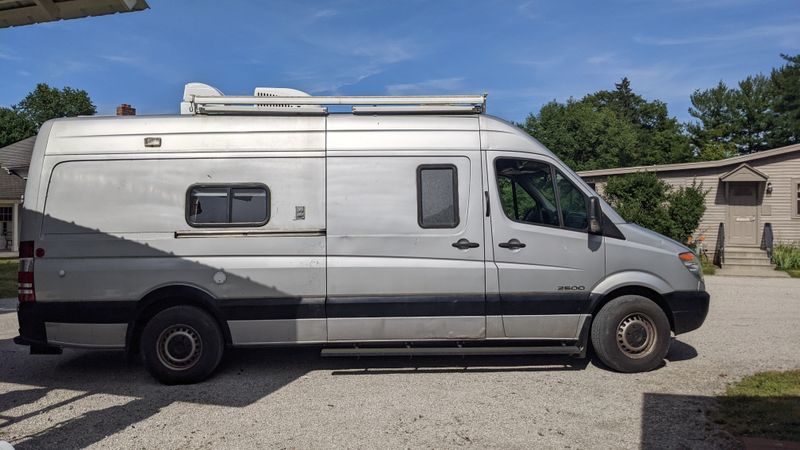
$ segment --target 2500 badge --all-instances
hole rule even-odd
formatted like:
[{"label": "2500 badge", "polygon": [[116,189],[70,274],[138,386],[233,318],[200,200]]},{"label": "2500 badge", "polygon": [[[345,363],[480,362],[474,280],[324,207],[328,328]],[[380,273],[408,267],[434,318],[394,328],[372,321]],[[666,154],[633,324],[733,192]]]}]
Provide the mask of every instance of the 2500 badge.
[{"label": "2500 badge", "polygon": [[558,286],[557,289],[559,291],[581,291],[585,290],[585,286],[579,285],[566,285],[562,286]]}]

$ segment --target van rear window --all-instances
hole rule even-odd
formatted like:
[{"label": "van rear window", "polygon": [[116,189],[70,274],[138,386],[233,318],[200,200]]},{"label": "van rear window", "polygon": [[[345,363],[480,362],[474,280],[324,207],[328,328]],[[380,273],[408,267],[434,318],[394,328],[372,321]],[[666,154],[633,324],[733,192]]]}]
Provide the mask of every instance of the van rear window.
[{"label": "van rear window", "polygon": [[263,185],[204,185],[190,187],[187,197],[187,221],[190,226],[201,227],[261,226],[267,223],[269,219],[269,207],[270,201],[268,188]]},{"label": "van rear window", "polygon": [[418,208],[418,222],[421,228],[454,228],[459,224],[457,169],[452,165],[420,165],[417,172]]}]

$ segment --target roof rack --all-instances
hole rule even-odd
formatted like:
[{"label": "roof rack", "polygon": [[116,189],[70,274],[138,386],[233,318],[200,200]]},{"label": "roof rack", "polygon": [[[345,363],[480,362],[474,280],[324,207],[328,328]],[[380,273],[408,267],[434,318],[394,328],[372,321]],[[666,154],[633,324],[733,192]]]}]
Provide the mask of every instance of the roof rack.
[{"label": "roof rack", "polygon": [[325,106],[340,105],[351,105],[353,114],[478,114],[486,111],[486,94],[474,95],[412,96],[313,96],[301,91],[285,88],[256,88],[254,96],[227,96],[211,86],[200,83],[188,83],[185,87],[180,114],[197,115],[225,114],[236,115],[325,115],[329,113]]}]

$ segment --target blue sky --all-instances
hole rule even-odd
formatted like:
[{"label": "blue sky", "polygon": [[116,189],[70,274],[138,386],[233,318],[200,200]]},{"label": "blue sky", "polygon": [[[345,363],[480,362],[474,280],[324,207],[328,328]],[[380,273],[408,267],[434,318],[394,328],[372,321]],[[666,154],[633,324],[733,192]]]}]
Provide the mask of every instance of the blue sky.
[{"label": "blue sky", "polygon": [[142,114],[177,113],[184,83],[194,80],[211,84],[227,94],[250,94],[255,86],[293,87],[318,95],[355,95],[489,92],[489,113],[518,122],[550,100],[562,100],[613,86],[623,75],[629,77],[636,93],[668,102],[671,114],[687,121],[690,92],[723,80],[730,83],[781,64],[779,53],[800,54],[800,3],[796,0],[746,0],[482,1],[476,0],[380,1],[203,1],[147,0],[151,7],[148,11],[5,29],[0,29],[0,106],[16,103],[39,82],[88,90],[100,114],[112,114],[116,105],[129,102]]}]

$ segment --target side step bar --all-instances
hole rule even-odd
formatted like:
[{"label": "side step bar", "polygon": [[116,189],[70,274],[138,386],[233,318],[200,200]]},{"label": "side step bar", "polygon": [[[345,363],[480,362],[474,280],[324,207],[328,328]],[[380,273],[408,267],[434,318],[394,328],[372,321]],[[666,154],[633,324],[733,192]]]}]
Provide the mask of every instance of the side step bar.
[{"label": "side step bar", "polygon": [[394,356],[457,355],[478,355],[482,356],[495,355],[582,355],[583,348],[576,346],[544,346],[486,347],[476,346],[474,347],[410,347],[362,348],[358,347],[338,348],[325,348],[321,350],[321,357],[346,357],[369,356]]}]

